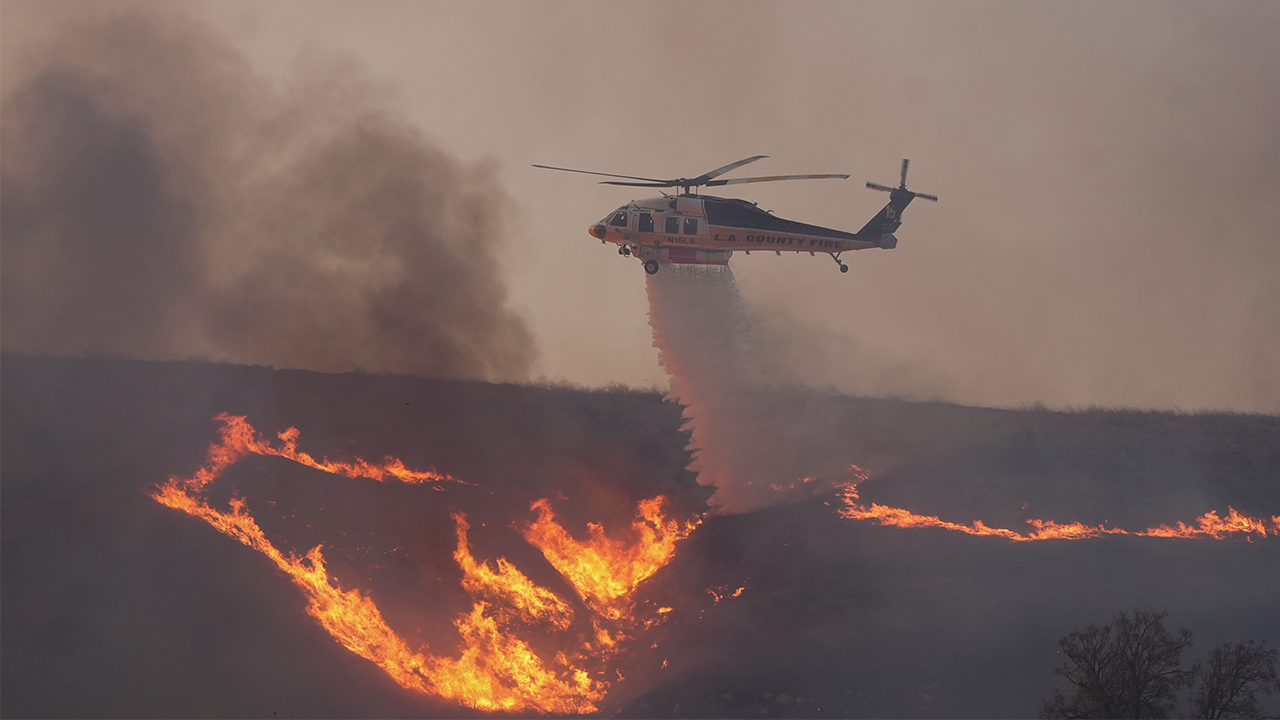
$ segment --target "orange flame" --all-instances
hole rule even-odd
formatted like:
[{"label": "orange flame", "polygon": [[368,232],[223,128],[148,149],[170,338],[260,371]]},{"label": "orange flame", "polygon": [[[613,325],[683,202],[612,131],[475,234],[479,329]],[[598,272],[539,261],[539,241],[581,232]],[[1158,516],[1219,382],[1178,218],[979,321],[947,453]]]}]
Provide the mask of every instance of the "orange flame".
[{"label": "orange flame", "polygon": [[1272,516],[1269,521],[1246,517],[1229,506],[1226,520],[1219,518],[1217,511],[1211,511],[1198,518],[1194,527],[1178,522],[1174,528],[1162,524],[1158,527],[1149,529],[1142,534],[1155,537],[1167,537],[1184,538],[1207,537],[1219,539],[1229,534],[1257,535],[1261,537],[1271,536],[1280,536],[1280,516]]},{"label": "orange flame", "polygon": [[547,560],[575,589],[583,600],[592,610],[612,620],[619,620],[629,609],[627,597],[639,584],[667,563],[673,555],[677,543],[696,528],[697,522],[682,523],[666,519],[660,509],[666,498],[659,496],[641,502],[637,511],[639,518],[631,525],[637,541],[630,544],[608,538],[599,524],[588,523],[589,540],[582,542],[574,539],[558,524],[548,502],[544,499],[533,503],[531,509],[538,511],[538,518],[523,532],[527,541],[542,551]]},{"label": "orange flame", "polygon": [[724,587],[718,586],[716,587],[708,588],[707,592],[713,597],[713,601],[717,603],[726,598],[739,598],[745,589],[745,586],[740,586],[731,593]]},{"label": "orange flame", "polygon": [[[220,441],[209,448],[206,465],[188,479],[172,477],[151,494],[159,503],[203,519],[219,531],[265,554],[300,588],[308,600],[307,612],[344,647],[378,665],[403,687],[449,699],[482,710],[560,714],[594,712],[609,683],[595,680],[565,652],[555,653],[553,670],[530,646],[503,627],[513,614],[526,623],[545,622],[562,633],[573,623],[573,609],[554,592],[536,585],[504,558],[496,559],[496,570],[471,556],[467,534],[470,527],[462,513],[453,512],[458,542],[454,558],[462,570],[464,591],[485,598],[454,622],[461,638],[457,659],[415,651],[389,627],[372,598],[356,590],[344,590],[329,578],[319,545],[300,558],[276,549],[248,511],[245,498],[232,497],[229,512],[214,511],[200,495],[226,468],[249,454],[279,456],[331,474],[379,480],[395,479],[413,483],[457,480],[441,473],[407,469],[400,460],[388,457],[383,463],[320,461],[296,449],[298,430],[291,427],[278,435],[283,445],[276,447],[262,439],[244,417],[221,414]],[[663,497],[641,502],[633,528],[639,539],[632,546],[606,539],[600,525],[590,524],[591,541],[578,544],[556,523],[548,501],[540,500],[531,507],[540,513],[525,534],[600,614],[613,621],[622,618],[630,591],[672,558],[676,544],[697,525],[667,520],[660,511]],[[583,643],[583,649],[599,658],[613,654],[624,634],[601,627],[598,618],[592,620],[594,643]]]},{"label": "orange flame", "polygon": [[486,614],[487,603],[477,602],[469,615],[454,621],[462,638],[462,655],[456,660],[445,658],[429,658],[427,671],[436,694],[482,710],[518,711],[531,709],[545,713],[572,713],[593,712],[598,708],[593,704],[604,696],[602,685],[590,679],[589,674],[581,668],[568,667],[567,680],[547,669],[540,657],[524,642],[500,630],[497,621]]},{"label": "orange flame", "polygon": [[291,427],[278,434],[283,446],[275,447],[261,438],[245,417],[221,413],[214,418],[224,423],[220,431],[221,442],[211,446],[207,454],[208,464],[199,470],[193,478],[183,481],[187,488],[194,491],[202,490],[222,473],[224,469],[249,454],[282,457],[321,471],[351,478],[365,478],[384,482],[391,478],[408,483],[421,483],[447,481],[460,482],[448,475],[431,470],[421,471],[408,469],[401,460],[387,456],[379,465],[358,457],[350,462],[317,461],[309,454],[298,451],[296,445],[300,430]]},{"label": "orange flame", "polygon": [[315,547],[302,559],[285,555],[270,542],[256,522],[245,510],[245,501],[239,497],[231,499],[231,513],[223,513],[188,495],[171,480],[152,497],[162,504],[201,518],[220,531],[263,553],[291,578],[308,599],[307,611],[340,643],[356,654],[375,663],[404,688],[427,692],[426,660],[422,654],[410,651],[405,642],[389,628],[375,604],[357,590],[346,591],[330,583],[319,546]]},{"label": "orange flame", "polygon": [[463,571],[463,588],[470,594],[504,600],[514,607],[529,621],[545,620],[561,630],[567,629],[573,618],[573,610],[558,595],[535,584],[504,558],[497,558],[497,572],[491,570],[487,563],[477,563],[470,554],[467,542],[467,533],[469,526],[463,514],[455,512],[451,514],[457,526],[458,547],[453,556]]},{"label": "orange flame", "polygon": [[1213,510],[1198,518],[1194,527],[1180,522],[1174,528],[1164,525],[1142,531],[1132,531],[1100,525],[1090,526],[1077,522],[1066,524],[1035,519],[1026,520],[1036,530],[1026,534],[1007,529],[988,527],[979,519],[968,525],[941,520],[937,517],[916,514],[904,509],[885,506],[873,503],[869,507],[858,503],[857,482],[869,479],[869,474],[855,465],[849,468],[856,480],[841,486],[841,494],[846,506],[838,511],[842,517],[854,520],[873,520],[882,525],[911,528],[934,527],[975,535],[1004,537],[1009,540],[1019,542],[1055,539],[1083,539],[1115,534],[1120,535],[1187,538],[1206,537],[1220,539],[1229,534],[1255,535],[1262,537],[1280,535],[1280,516],[1271,517],[1270,522],[1245,516],[1230,507],[1228,516],[1224,521]]}]

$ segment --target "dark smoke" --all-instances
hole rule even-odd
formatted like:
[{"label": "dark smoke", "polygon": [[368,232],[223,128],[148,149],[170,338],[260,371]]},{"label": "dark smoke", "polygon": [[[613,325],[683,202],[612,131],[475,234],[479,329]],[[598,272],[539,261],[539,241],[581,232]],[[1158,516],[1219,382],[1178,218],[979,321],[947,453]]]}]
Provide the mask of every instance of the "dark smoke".
[{"label": "dark smoke", "polygon": [[456,162],[405,120],[362,69],[346,59],[314,52],[282,81],[257,77],[225,39],[193,20],[156,10],[134,9],[102,19],[65,24],[46,45],[30,49],[3,96],[2,263],[3,348],[7,351],[64,355],[107,354],[146,358],[194,357],[330,371],[358,369],[486,379],[526,378],[535,350],[527,324],[510,310],[495,258],[504,241],[503,222],[510,205],[489,169]]}]

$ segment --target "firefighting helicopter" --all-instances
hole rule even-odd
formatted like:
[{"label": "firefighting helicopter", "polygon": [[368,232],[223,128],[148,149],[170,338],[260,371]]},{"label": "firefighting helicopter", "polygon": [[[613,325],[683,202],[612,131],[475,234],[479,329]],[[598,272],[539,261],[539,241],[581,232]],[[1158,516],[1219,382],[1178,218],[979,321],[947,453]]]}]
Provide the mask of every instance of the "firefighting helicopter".
[{"label": "firefighting helicopter", "polygon": [[889,203],[855,234],[780,218],[748,201],[697,194],[696,188],[772,181],[833,178],[848,179],[848,174],[817,174],[718,179],[721,175],[768,156],[755,155],[692,178],[656,179],[534,164],[539,168],[624,179],[631,181],[606,180],[600,184],[640,187],[679,188],[678,194],[629,202],[590,227],[587,233],[605,243],[616,243],[620,255],[639,258],[648,274],[656,274],[664,264],[726,265],[734,250],[755,251],[826,253],[832,256],[843,274],[849,267],[840,259],[843,252],[874,247],[893,249],[898,244],[894,233],[901,224],[902,211],[917,197],[937,202],[938,196],[910,191],[905,187],[909,160],[903,159],[900,186],[894,187],[868,182],[865,187],[890,193]]}]

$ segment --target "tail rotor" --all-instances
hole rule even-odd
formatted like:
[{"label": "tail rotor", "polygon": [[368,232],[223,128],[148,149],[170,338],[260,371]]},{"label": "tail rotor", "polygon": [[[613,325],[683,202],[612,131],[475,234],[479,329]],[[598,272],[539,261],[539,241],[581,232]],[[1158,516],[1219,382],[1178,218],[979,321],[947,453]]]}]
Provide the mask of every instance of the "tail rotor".
[{"label": "tail rotor", "polygon": [[923,193],[914,192],[907,189],[906,184],[906,180],[909,164],[909,159],[904,159],[902,163],[900,185],[896,188],[872,182],[867,182],[866,187],[875,190],[889,192],[894,197],[908,197],[913,198],[917,197],[936,202],[940,199],[937,196]]}]

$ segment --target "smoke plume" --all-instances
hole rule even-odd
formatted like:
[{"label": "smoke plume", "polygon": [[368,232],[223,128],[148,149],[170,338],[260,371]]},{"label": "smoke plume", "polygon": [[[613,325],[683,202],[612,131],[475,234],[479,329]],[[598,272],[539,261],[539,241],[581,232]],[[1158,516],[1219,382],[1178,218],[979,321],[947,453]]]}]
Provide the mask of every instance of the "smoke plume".
[{"label": "smoke plume", "polygon": [[331,371],[359,369],[457,378],[516,379],[526,377],[535,353],[525,320],[512,313],[496,262],[509,203],[489,168],[458,163],[402,118],[385,90],[350,59],[313,51],[283,80],[254,76],[244,58],[209,27],[164,10],[136,9],[66,24],[43,46],[31,48],[4,91],[2,124],[3,346],[6,351],[64,355],[105,354],[147,358],[203,357],[216,360]]}]

